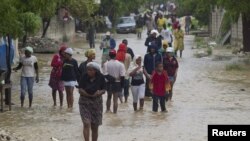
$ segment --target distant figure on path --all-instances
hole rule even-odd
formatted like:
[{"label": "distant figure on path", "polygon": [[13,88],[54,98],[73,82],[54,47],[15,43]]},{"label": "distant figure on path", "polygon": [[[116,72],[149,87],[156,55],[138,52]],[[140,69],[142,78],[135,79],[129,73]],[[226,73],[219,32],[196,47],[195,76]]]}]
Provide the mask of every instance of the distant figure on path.
[{"label": "distant figure on path", "polygon": [[174,35],[175,39],[174,43],[175,47],[175,55],[177,56],[178,49],[180,52],[180,58],[182,58],[182,53],[184,49],[184,33],[181,28],[181,25],[179,24],[177,29],[174,30]]},{"label": "distant figure on path", "polygon": [[189,16],[189,15],[185,17],[185,31],[186,35],[189,35],[190,28],[192,23],[191,16]]},{"label": "distant figure on path", "polygon": [[61,80],[65,83],[64,84],[66,92],[66,96],[67,100],[68,108],[73,108],[74,97],[73,96],[74,87],[78,86],[77,85],[77,81],[79,81],[80,76],[79,72],[78,65],[77,61],[73,58],[72,59],[73,52],[72,48],[68,48],[64,51],[65,53],[65,59],[63,64]]},{"label": "distant figure on path", "polygon": [[32,55],[33,51],[33,48],[28,46],[28,47],[25,48],[25,56],[21,57],[19,64],[16,68],[12,69],[15,71],[16,71],[22,68],[21,79],[21,97],[20,95],[21,103],[21,107],[25,106],[24,105],[25,96],[26,92],[26,89],[28,89],[29,99],[29,105],[30,109],[32,107],[33,95],[33,88],[34,82],[35,80],[37,84],[39,81],[39,75],[37,58],[36,57]]},{"label": "distant figure on path", "polygon": [[90,24],[89,28],[88,29],[87,37],[89,44],[90,48],[95,48],[95,28],[93,24]]},{"label": "distant figure on path", "polygon": [[100,50],[101,49],[103,50],[102,57],[102,67],[104,63],[108,60],[109,60],[109,52],[110,50],[115,48],[116,46],[116,41],[112,38],[111,37],[111,33],[108,31],[106,34],[106,36],[102,42],[100,46]]},{"label": "distant figure on path", "polygon": [[92,132],[92,141],[97,141],[98,137],[98,127],[102,124],[103,110],[103,102],[102,95],[105,94],[105,88],[106,90],[105,83],[105,79],[103,75],[101,74],[100,69],[100,65],[95,62],[89,62],[86,67],[87,68],[86,72],[81,79],[79,83],[79,91],[80,95],[79,102],[79,109],[81,117],[83,124],[83,133],[85,141],[90,141],[90,129]]},{"label": "distant figure on path", "polygon": [[55,107],[56,105],[56,93],[58,90],[60,102],[60,107],[64,106],[63,105],[63,97],[64,85],[62,80],[61,79],[63,63],[65,53],[64,52],[67,48],[67,46],[66,45],[62,45],[59,50],[59,53],[54,55],[51,64],[52,70],[50,76],[49,85],[52,89],[52,96],[54,104]]}]

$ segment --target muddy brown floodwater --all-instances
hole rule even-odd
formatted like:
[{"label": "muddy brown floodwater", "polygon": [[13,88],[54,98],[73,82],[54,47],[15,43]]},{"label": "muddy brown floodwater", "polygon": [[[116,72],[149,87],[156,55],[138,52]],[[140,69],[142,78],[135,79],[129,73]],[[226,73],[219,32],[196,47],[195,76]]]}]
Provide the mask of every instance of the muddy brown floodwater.
[{"label": "muddy brown floodwater", "polygon": [[[180,67],[174,90],[173,102],[167,104],[168,113],[155,113],[151,112],[152,101],[146,101],[144,111],[142,112],[134,112],[132,106],[132,96],[129,97],[129,102],[125,104],[119,104],[118,114],[104,113],[103,120],[103,124],[100,128],[99,133],[99,141],[157,141],[207,141],[207,124],[250,124],[250,102],[249,76],[240,76],[237,72],[229,74],[224,72],[225,61],[213,61],[210,57],[200,59],[193,57],[193,51],[192,49],[194,36],[185,36],[185,47],[184,54],[182,59],[178,58]],[[82,130],[82,123],[79,115],[78,104],[78,99],[79,95],[77,91],[74,92],[74,109],[69,111],[66,107],[66,101],[64,97],[64,108],[54,107],[52,105],[51,90],[48,86],[49,74],[51,69],[48,65],[52,55],[42,55],[37,55],[43,63],[43,67],[40,69],[41,77],[41,81],[34,86],[34,104],[31,109],[27,108],[28,102],[26,98],[25,104],[25,108],[20,108],[19,94],[20,90],[19,85],[19,73],[14,73],[13,76],[14,85],[13,90],[13,101],[16,105],[13,106],[13,110],[9,112],[0,113],[0,128],[14,132],[28,141],[49,141],[52,136],[62,141],[83,141]],[[118,44],[123,38],[127,38],[129,42],[129,46],[133,48],[135,54],[145,54],[146,50],[144,45],[145,37],[145,33],[142,40],[136,39],[136,35],[128,34],[117,36]],[[79,54],[74,55],[79,63],[85,59],[83,46],[88,46],[80,41],[72,45]],[[100,50],[96,48],[98,53],[96,61],[100,61]],[[106,95],[104,95],[104,112],[105,110]],[[239,91],[242,89],[246,91]]]}]

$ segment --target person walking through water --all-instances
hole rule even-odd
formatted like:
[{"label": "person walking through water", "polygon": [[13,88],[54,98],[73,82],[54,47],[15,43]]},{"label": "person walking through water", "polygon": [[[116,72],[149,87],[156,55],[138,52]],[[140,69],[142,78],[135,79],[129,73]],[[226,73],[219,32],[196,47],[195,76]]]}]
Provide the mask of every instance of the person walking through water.
[{"label": "person walking through water", "polygon": [[12,69],[15,71],[16,71],[22,68],[21,79],[21,83],[20,81],[21,87],[21,97],[20,95],[21,103],[21,107],[25,106],[24,105],[25,96],[26,92],[26,89],[28,89],[29,99],[29,105],[30,109],[32,107],[33,95],[33,88],[34,82],[35,80],[37,84],[39,81],[39,75],[37,58],[36,57],[32,55],[33,51],[33,48],[28,46],[28,47],[25,48],[25,56],[21,57],[19,64],[16,68]]},{"label": "person walking through water", "polygon": [[87,65],[89,62],[93,62],[94,59],[95,61],[96,54],[95,49],[88,49],[85,53],[85,57],[87,57],[87,60],[81,63],[79,67],[80,76],[82,77],[87,71]]},{"label": "person walking through water", "polygon": [[132,59],[134,58],[134,53],[131,47],[128,46],[128,40],[127,39],[123,39],[122,42],[123,43],[126,45],[127,49],[127,53],[129,53],[130,54]]},{"label": "person walking through water", "polygon": [[161,31],[161,35],[164,41],[162,42],[167,41],[169,47],[172,47],[172,39],[173,39],[171,30],[167,29],[166,25],[163,25],[163,30]]},{"label": "person walking through water", "polygon": [[112,38],[111,37],[111,33],[108,31],[106,34],[106,36],[102,42],[100,46],[100,49],[104,50],[103,51],[102,56],[102,60],[101,62],[103,67],[103,65],[107,60],[109,60],[109,53],[110,49],[114,49],[116,47],[116,43],[114,39]]},{"label": "person walking through water", "polygon": [[156,48],[155,48],[157,52],[161,49],[162,45],[162,39],[159,35],[158,31],[157,30],[153,30],[150,32],[150,36],[147,37],[145,43],[146,48],[147,46],[147,53],[150,52],[149,47],[150,46],[154,44]]},{"label": "person walking through water", "polygon": [[163,112],[167,112],[166,106],[165,105],[166,97],[167,97],[171,87],[170,88],[170,84],[167,73],[163,68],[163,64],[160,62],[159,61],[156,65],[156,69],[155,70],[152,74],[151,80],[150,83],[150,89],[153,95],[153,102],[152,111],[157,112],[158,112],[158,103],[160,103],[161,111]]},{"label": "person walking through water", "polygon": [[49,85],[52,89],[52,96],[54,104],[55,107],[57,105],[56,100],[56,93],[58,90],[60,102],[60,107],[64,106],[63,105],[63,97],[64,85],[62,80],[61,79],[63,63],[64,56],[64,52],[67,48],[67,46],[66,45],[62,45],[59,50],[59,53],[54,55],[51,64],[52,70],[50,76]]},{"label": "person walking through water", "polygon": [[127,54],[127,49],[126,44],[122,43],[119,46],[119,48],[117,52],[116,59],[122,63],[124,64],[126,73],[124,83],[124,87],[123,94],[120,95],[119,96],[121,103],[123,103],[123,96],[124,94],[125,99],[125,103],[127,103],[128,98],[129,94],[129,77],[128,70],[130,66],[132,59],[131,55],[128,52]]},{"label": "person walking through water", "polygon": [[132,70],[129,74],[132,79],[131,82],[131,89],[133,96],[133,105],[134,111],[137,111],[137,104],[139,100],[140,105],[139,103],[140,110],[143,110],[144,103],[145,91],[145,82],[143,77],[144,71],[143,67],[142,66],[142,57],[140,55],[136,55],[134,59],[134,66]]},{"label": "person walking through water", "polygon": [[86,67],[86,72],[81,79],[79,83],[79,91],[80,95],[79,102],[79,109],[81,117],[83,124],[83,133],[85,141],[90,141],[90,129],[92,132],[92,141],[97,141],[98,139],[98,129],[101,124],[102,124],[103,112],[103,102],[102,95],[105,94],[105,89],[106,89],[104,76],[101,74],[100,69],[100,65],[95,62],[89,62]]},{"label": "person walking through water", "polygon": [[65,53],[65,58],[63,64],[61,80],[65,83],[64,84],[66,92],[66,96],[68,107],[69,108],[73,108],[74,96],[73,98],[74,87],[78,86],[77,85],[77,81],[79,80],[80,76],[79,72],[78,65],[77,61],[73,58],[72,59],[73,52],[72,48],[68,48],[64,51]]},{"label": "person walking through water", "polygon": [[184,49],[184,33],[181,28],[181,27],[180,23],[177,28],[177,29],[174,30],[174,35],[175,39],[174,42],[175,50],[174,48],[175,52],[176,57],[177,55],[178,49],[180,52],[180,58],[182,58],[182,53]]},{"label": "person walking through water", "polygon": [[146,78],[146,79],[145,96],[147,97],[151,97],[152,95],[152,94],[149,88],[149,84],[151,77],[152,74],[155,69],[156,63],[158,62],[162,62],[162,58],[161,53],[160,55],[157,51],[156,53],[156,45],[152,44],[154,45],[149,46],[149,50],[150,52],[144,56],[144,70]]},{"label": "person walking through water", "polygon": [[173,87],[177,77],[178,67],[179,67],[177,59],[175,57],[174,53],[174,49],[172,47],[168,47],[166,52],[163,53],[163,64],[164,70],[166,70],[170,81],[171,87],[169,94],[169,97],[165,100],[169,100],[172,101],[173,91]]},{"label": "person walking through water", "polygon": [[110,60],[104,64],[103,70],[103,74],[104,74],[106,79],[108,80],[107,84],[107,88],[108,96],[106,106],[107,104],[107,112],[110,112],[111,100],[113,95],[113,113],[117,114],[118,104],[118,96],[122,91],[122,90],[124,87],[125,70],[125,68],[124,64],[123,64],[117,60],[116,59],[116,51],[114,50],[110,50],[109,54],[110,58]]}]

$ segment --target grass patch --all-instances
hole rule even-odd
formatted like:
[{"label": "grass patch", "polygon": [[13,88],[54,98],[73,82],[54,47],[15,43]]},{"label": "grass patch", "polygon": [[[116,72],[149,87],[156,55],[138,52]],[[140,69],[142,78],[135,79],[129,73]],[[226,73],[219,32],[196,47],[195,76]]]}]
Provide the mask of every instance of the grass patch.
[{"label": "grass patch", "polygon": [[235,64],[232,64],[226,65],[226,70],[228,71],[232,71],[236,70],[237,71],[241,71],[245,69],[239,64],[233,63]]},{"label": "grass patch", "polygon": [[213,54],[213,49],[210,47],[208,47],[206,51],[209,56]]},{"label": "grass patch", "polygon": [[206,48],[207,46],[207,44],[204,37],[197,37],[196,35],[195,40],[195,41],[197,48]]}]

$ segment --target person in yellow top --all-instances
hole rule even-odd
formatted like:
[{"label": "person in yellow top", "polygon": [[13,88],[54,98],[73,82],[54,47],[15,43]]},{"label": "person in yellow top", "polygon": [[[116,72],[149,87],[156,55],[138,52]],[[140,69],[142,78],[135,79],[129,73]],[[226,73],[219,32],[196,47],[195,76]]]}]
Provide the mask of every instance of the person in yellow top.
[{"label": "person in yellow top", "polygon": [[180,56],[182,59],[182,52],[184,49],[184,33],[182,29],[181,30],[181,25],[178,25],[178,28],[174,30],[174,34],[173,32],[175,38],[174,43],[175,54],[177,57],[177,53],[179,49],[180,51]]},{"label": "person in yellow top", "polygon": [[167,25],[167,19],[163,17],[163,13],[159,13],[159,17],[157,21],[157,27],[159,32],[161,32],[161,30],[162,30],[164,25]]}]

